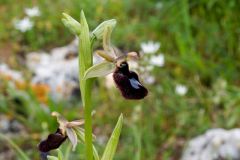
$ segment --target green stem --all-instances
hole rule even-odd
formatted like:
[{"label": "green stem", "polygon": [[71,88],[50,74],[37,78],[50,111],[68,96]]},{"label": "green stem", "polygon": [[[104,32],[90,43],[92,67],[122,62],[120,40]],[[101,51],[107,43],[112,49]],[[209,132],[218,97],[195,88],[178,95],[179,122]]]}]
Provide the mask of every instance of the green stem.
[{"label": "green stem", "polygon": [[93,158],[92,137],[92,119],[91,115],[92,101],[91,93],[92,87],[92,80],[91,79],[85,80],[83,78],[85,71],[92,66],[92,46],[89,33],[89,28],[83,11],[81,11],[81,16],[80,20],[81,26],[81,33],[79,36],[79,72],[80,86],[82,98],[84,109],[85,129],[85,143],[86,147],[85,148],[85,152],[86,160],[92,160]]},{"label": "green stem", "polygon": [[[92,107],[92,95],[91,97],[92,84],[93,80],[92,79],[84,80],[82,78],[84,74],[84,73],[92,64],[91,62],[89,66],[84,66],[84,60],[83,51],[82,53],[80,47],[79,48],[79,55],[80,53],[79,60],[79,71],[80,87],[82,99],[82,102],[84,107],[85,131],[85,146],[86,144],[85,152],[86,160],[92,160],[93,158],[92,138],[92,119],[91,115]],[[81,46],[81,42],[78,45]],[[92,51],[91,48],[90,51]]]},{"label": "green stem", "polygon": [[85,125],[84,124],[85,130],[85,147],[86,145],[85,152],[86,160],[92,160],[93,158],[92,140],[92,119],[91,115],[92,107],[92,98],[91,94],[92,84],[92,80],[81,80],[80,83],[81,92],[84,109],[84,113]]},{"label": "green stem", "polygon": [[92,140],[92,119],[91,114],[92,108],[91,110],[92,101],[91,90],[92,84],[90,80],[87,80],[84,87],[85,87],[84,92],[85,90],[84,98],[83,96],[84,102],[84,108],[85,126],[85,134],[86,152],[86,159],[88,160],[92,160],[93,158]]}]

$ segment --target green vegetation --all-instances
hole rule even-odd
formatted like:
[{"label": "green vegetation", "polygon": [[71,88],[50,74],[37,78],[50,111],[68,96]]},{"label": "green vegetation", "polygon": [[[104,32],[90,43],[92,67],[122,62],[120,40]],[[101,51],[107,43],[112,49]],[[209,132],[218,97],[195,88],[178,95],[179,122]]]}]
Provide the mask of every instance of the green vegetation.
[{"label": "green vegetation", "polygon": [[[232,128],[239,127],[240,107],[240,64],[240,47],[239,43],[240,25],[240,4],[238,0],[219,1],[213,0],[200,0],[196,1],[178,0],[149,1],[143,0],[125,0],[119,1],[111,0],[107,1],[97,0],[93,1],[87,0],[55,1],[3,0],[0,3],[0,13],[1,17],[0,26],[0,61],[7,61],[10,66],[22,68],[27,72],[25,68],[20,65],[21,61],[17,58],[13,62],[12,57],[20,57],[30,51],[43,50],[48,50],[54,47],[64,45],[71,41],[74,37],[61,23],[62,12],[66,12],[76,19],[80,20],[80,10],[83,9],[88,20],[89,28],[94,28],[104,20],[114,18],[118,23],[114,32],[113,41],[115,45],[123,51],[139,51],[142,42],[151,40],[161,43],[161,49],[156,53],[163,53],[165,57],[165,63],[163,67],[154,67],[149,74],[155,76],[155,83],[146,85],[150,93],[143,101],[125,101],[116,88],[106,89],[104,78],[100,78],[93,86],[93,108],[96,112],[92,117],[93,131],[98,138],[110,137],[113,128],[120,113],[124,113],[124,124],[115,157],[116,160],[126,160],[130,159],[141,160],[179,159],[184,143],[191,138],[202,133],[210,128]],[[42,137],[55,131],[57,124],[54,118],[50,116],[52,111],[56,111],[62,114],[69,120],[79,119],[83,118],[83,112],[81,100],[73,101],[55,101],[49,98],[45,107],[41,106],[31,89],[21,90],[13,89],[7,82],[0,79],[0,116],[4,114],[17,119],[24,125],[25,133],[12,137],[12,141],[16,144],[32,159],[39,157],[36,146]],[[15,19],[23,19],[25,7],[38,6],[41,12],[41,16],[33,18],[35,24],[31,30],[23,33],[15,29],[13,23]],[[64,156],[70,159],[84,159],[84,145],[78,145],[75,152],[69,152],[69,146],[67,141],[61,148]],[[179,84],[185,85],[188,89],[185,95],[176,94],[175,87]],[[100,155],[102,155],[107,142],[102,143],[97,141],[95,143]],[[145,67],[151,64],[145,59],[148,55],[143,55],[139,63]],[[5,151],[6,147],[0,145],[0,152]],[[26,73],[26,80],[30,75]],[[96,44],[96,48],[102,45]],[[54,151],[52,155],[58,155]]]}]

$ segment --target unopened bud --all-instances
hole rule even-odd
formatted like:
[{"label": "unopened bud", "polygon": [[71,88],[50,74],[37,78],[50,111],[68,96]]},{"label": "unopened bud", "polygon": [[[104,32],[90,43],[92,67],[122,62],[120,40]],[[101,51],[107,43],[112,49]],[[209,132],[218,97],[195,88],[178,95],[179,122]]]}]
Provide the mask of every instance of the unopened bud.
[{"label": "unopened bud", "polygon": [[81,24],[73,18],[67,14],[65,13],[63,13],[63,16],[62,21],[65,26],[74,34],[76,35],[80,35],[81,31]]},{"label": "unopened bud", "polygon": [[114,28],[116,24],[116,20],[114,19],[110,19],[112,20],[108,20],[103,22],[95,28],[92,32],[93,36],[94,36],[98,39],[102,39],[103,37],[104,32],[105,28],[109,27],[112,31],[113,29]]}]

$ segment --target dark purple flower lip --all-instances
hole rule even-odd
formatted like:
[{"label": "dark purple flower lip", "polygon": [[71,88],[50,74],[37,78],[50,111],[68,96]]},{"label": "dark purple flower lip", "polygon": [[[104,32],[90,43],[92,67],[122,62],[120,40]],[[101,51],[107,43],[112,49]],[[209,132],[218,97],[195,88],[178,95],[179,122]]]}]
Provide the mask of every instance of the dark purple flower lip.
[{"label": "dark purple flower lip", "polygon": [[[130,52],[126,54],[124,54],[110,47],[113,52],[117,57],[115,58],[105,53],[104,51],[97,51],[96,53],[107,61],[116,65],[115,71],[113,73],[113,78],[117,87],[121,92],[122,96],[127,99],[142,99],[147,96],[148,92],[148,90],[143,86],[139,80],[137,73],[133,72],[134,71],[129,71],[127,60],[135,60],[139,59],[139,54],[135,52]],[[107,48],[106,51],[108,54],[109,50]]]},{"label": "dark purple flower lip", "polygon": [[125,61],[124,61],[117,62],[116,67],[116,68],[113,74],[113,78],[117,87],[121,92],[122,96],[127,99],[142,99],[147,96],[148,92],[148,91],[140,82],[137,73],[133,72],[134,71],[129,71],[128,63]]},{"label": "dark purple flower lip", "polygon": [[62,143],[66,140],[67,136],[62,133],[60,129],[56,129],[58,130],[54,133],[48,135],[47,139],[44,140],[40,142],[40,145],[39,143],[38,148],[40,152],[44,152],[45,153],[55,149],[59,148]]}]

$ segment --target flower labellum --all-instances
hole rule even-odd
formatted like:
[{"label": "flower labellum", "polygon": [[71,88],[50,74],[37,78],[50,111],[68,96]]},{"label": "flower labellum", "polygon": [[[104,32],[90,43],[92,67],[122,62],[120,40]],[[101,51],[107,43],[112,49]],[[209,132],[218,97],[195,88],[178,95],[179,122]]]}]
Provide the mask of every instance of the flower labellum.
[{"label": "flower labellum", "polygon": [[143,99],[148,94],[148,90],[140,83],[138,76],[135,72],[131,71],[129,71],[129,67],[127,62],[125,61],[119,61],[121,62],[117,62],[117,66],[113,74],[113,78],[117,86],[120,90],[122,94],[123,97],[127,99]]},{"label": "flower labellum", "polygon": [[39,151],[43,152],[44,153],[48,152],[54,149],[56,149],[66,140],[67,136],[62,133],[60,129],[59,128],[56,132],[48,135],[47,139],[44,140],[40,142],[40,144],[38,146]]}]

